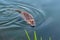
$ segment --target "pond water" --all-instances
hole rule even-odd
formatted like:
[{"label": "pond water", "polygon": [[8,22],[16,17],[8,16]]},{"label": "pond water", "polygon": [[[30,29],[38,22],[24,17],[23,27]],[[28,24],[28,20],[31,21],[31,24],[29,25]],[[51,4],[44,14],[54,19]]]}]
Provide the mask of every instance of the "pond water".
[{"label": "pond water", "polygon": [[[30,0],[29,2],[28,0],[24,1],[23,0],[0,0],[0,40],[27,40],[26,34],[25,33],[24,30],[27,30],[30,36],[31,40],[33,40],[33,33],[35,31],[37,32],[37,38],[38,38],[38,40],[40,39],[41,36],[43,37],[43,40],[48,40],[49,36],[51,36],[53,38],[53,40],[59,40],[59,31],[57,29],[59,29],[59,23],[60,23],[59,21],[60,19],[59,18],[60,16],[59,16],[59,7],[58,6],[59,6],[59,1],[52,1],[52,0],[47,1],[47,0],[45,1],[43,0],[44,1],[40,0],[40,1],[38,0],[38,1]],[[34,17],[36,24],[36,27],[34,27],[34,28],[30,27],[30,25],[29,25],[23,20],[18,12],[15,11],[17,9],[21,10],[21,11],[25,11],[31,14]],[[58,27],[56,27],[57,25]],[[58,24],[56,25],[56,24]],[[56,33],[56,32],[58,32]],[[56,4],[56,5],[55,5]],[[57,4],[58,4],[58,5]],[[57,17],[56,17],[57,16]],[[58,19],[58,20],[57,19]],[[55,26],[54,25],[55,25]],[[55,30],[56,30],[56,31]],[[57,37],[56,37],[57,36]]]}]

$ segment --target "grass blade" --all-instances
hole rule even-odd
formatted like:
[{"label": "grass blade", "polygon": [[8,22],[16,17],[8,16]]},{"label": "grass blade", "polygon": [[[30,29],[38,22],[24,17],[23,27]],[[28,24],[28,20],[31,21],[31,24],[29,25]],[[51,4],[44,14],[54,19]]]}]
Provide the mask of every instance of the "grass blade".
[{"label": "grass blade", "polygon": [[50,38],[49,36],[49,40],[52,40],[51,36]]},{"label": "grass blade", "polygon": [[37,40],[36,31],[34,31],[34,40]]},{"label": "grass blade", "polygon": [[40,37],[40,40],[42,40],[42,37]]},{"label": "grass blade", "polygon": [[28,39],[29,40],[30,40],[29,34],[28,33],[26,29],[25,31],[26,35]]}]

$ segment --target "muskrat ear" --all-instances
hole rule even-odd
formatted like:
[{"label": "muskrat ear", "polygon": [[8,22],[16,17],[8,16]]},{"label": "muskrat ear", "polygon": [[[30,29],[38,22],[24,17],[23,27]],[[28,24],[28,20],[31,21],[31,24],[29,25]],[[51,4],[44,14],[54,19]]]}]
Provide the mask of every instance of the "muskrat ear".
[{"label": "muskrat ear", "polygon": [[19,10],[14,10],[17,12],[21,13],[21,11]]}]

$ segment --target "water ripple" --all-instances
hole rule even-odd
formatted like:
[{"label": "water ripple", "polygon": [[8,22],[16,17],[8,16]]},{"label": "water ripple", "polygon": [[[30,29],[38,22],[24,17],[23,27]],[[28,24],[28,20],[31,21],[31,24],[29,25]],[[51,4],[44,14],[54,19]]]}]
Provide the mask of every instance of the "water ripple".
[{"label": "water ripple", "polygon": [[[36,22],[36,27],[35,28],[38,28],[40,24],[42,24],[44,22],[46,16],[45,13],[41,9],[40,10],[31,5],[23,2],[21,2],[20,3],[19,2],[14,4],[0,4],[0,28],[1,26],[6,26],[4,27],[6,29],[6,28],[10,28],[10,25],[14,24],[13,25],[19,25],[20,27],[22,27],[22,28],[27,28],[27,29],[31,27],[23,19],[21,19],[20,15],[19,15],[19,13],[16,12],[14,10],[17,9],[21,10],[21,11],[26,11],[33,15],[34,18]],[[20,21],[22,21],[22,22],[19,22],[18,19],[20,18]],[[6,27],[7,25],[9,25],[8,27]],[[14,27],[14,26],[11,26],[11,27]],[[18,26],[15,26],[18,27]],[[16,20],[14,21],[14,20]],[[23,21],[22,20],[23,20]],[[3,28],[2,28],[3,29]]]}]

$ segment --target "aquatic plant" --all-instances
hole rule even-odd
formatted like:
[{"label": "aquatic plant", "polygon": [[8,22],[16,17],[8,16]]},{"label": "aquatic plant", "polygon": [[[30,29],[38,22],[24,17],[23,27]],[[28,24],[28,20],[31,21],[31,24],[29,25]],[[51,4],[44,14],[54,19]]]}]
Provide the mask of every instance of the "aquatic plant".
[{"label": "aquatic plant", "polygon": [[[25,30],[26,35],[28,39],[29,40],[31,40],[27,30]],[[37,35],[35,30],[34,33],[34,40],[37,40]],[[48,40],[52,40],[51,35],[48,39]],[[40,40],[43,40],[41,35]]]},{"label": "aquatic plant", "polygon": [[29,34],[28,33],[26,29],[25,31],[26,35],[28,39],[29,40],[30,40]]},{"label": "aquatic plant", "polygon": [[36,30],[35,32],[34,30],[34,40],[37,40]]}]

